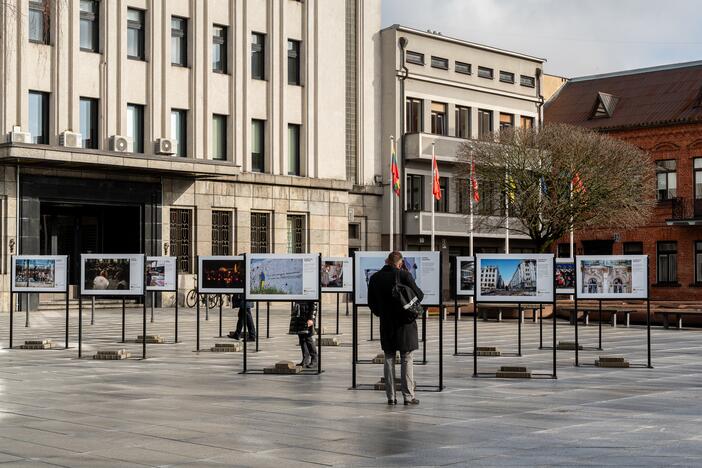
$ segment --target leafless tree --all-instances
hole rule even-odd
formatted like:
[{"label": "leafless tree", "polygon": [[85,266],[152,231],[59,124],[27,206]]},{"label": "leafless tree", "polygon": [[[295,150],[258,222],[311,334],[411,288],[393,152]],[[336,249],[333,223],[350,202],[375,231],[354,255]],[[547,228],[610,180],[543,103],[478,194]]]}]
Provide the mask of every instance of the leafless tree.
[{"label": "leafless tree", "polygon": [[[494,229],[506,229],[508,222],[510,231],[527,235],[534,241],[539,251],[548,251],[554,242],[573,229],[618,227],[624,229],[633,228],[646,222],[655,203],[652,190],[655,172],[653,163],[649,155],[632,145],[605,135],[577,127],[559,124],[550,124],[538,129],[507,129],[480,141],[463,143],[457,156],[464,164],[460,177],[465,180],[470,177],[471,161],[475,161],[477,180],[485,187],[493,187],[500,206],[491,216],[476,217],[476,225]],[[491,201],[482,199],[481,203],[485,204]]]}]

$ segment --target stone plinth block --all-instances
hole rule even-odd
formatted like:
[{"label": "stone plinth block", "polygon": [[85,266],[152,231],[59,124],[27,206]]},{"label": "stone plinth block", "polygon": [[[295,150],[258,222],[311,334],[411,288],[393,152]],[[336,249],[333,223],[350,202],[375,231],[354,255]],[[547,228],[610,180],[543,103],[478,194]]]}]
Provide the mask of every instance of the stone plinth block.
[{"label": "stone plinth block", "polygon": [[600,356],[598,360],[595,361],[595,366],[599,367],[608,368],[628,368],[630,365],[628,361],[626,361],[624,357],[616,356]]},{"label": "stone plinth block", "polygon": [[526,367],[518,366],[503,366],[497,371],[496,376],[498,378],[531,378],[531,372]]},{"label": "stone plinth block", "polygon": [[31,350],[35,350],[52,349],[53,345],[52,341],[47,339],[48,340],[26,340],[23,345],[18,348],[22,349]]},{"label": "stone plinth block", "polygon": [[321,340],[321,346],[340,346],[340,342],[338,338],[334,337],[322,337]]},{"label": "stone plinth block", "polygon": [[241,343],[216,343],[214,347],[210,348],[212,352],[237,352],[241,351]]},{"label": "stone plinth block", "polygon": [[165,341],[163,337],[156,335],[146,335],[145,337],[142,335],[138,335],[137,340],[136,338],[136,343],[143,343],[145,339],[147,344],[163,344]]},{"label": "stone plinth block", "polygon": [[[559,350],[575,350],[576,346],[574,342],[569,342],[559,341],[557,348]],[[583,350],[583,346],[582,345],[578,345],[578,350]]]},{"label": "stone plinth block", "polygon": [[302,372],[302,367],[296,365],[291,361],[280,361],[273,366],[275,367],[268,368],[264,368],[264,374],[297,374]]},{"label": "stone plinth block", "polygon": [[99,350],[93,357],[93,359],[100,360],[121,360],[126,359],[131,357],[131,353],[130,353],[125,349],[121,349],[119,350]]}]

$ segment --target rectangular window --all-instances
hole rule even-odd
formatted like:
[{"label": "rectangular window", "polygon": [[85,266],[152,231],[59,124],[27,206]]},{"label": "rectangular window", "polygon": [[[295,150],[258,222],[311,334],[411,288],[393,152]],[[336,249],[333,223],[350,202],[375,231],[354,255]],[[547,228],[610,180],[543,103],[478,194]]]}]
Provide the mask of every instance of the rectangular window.
[{"label": "rectangular window", "polygon": [[212,255],[221,255],[225,256],[232,255],[232,211],[216,210],[212,210]]},{"label": "rectangular window", "polygon": [[447,135],[448,122],[447,109],[447,104],[442,103],[432,102],[431,105],[431,133],[438,135]]},{"label": "rectangular window", "polygon": [[95,0],[80,0],[80,46],[81,50],[89,52],[99,52],[99,2]]},{"label": "rectangular window", "polygon": [[29,130],[31,134],[32,142],[36,144],[49,144],[49,93],[34,91],[30,91],[28,96],[29,112]]},{"label": "rectangular window", "polygon": [[694,174],[694,196],[696,200],[702,200],[702,158],[695,158],[693,162]]},{"label": "rectangular window", "polygon": [[265,120],[252,119],[251,138],[251,170],[254,172],[265,172]]},{"label": "rectangular window", "polygon": [[90,98],[80,98],[80,132],[82,136],[83,148],[98,149],[98,100]]},{"label": "rectangular window", "polygon": [[305,215],[287,215],[287,233],[288,253],[306,253],[305,219]]},{"label": "rectangular window", "polygon": [[436,68],[446,70],[448,70],[449,64],[449,60],[445,58],[432,56],[431,59],[431,64],[432,68]]},{"label": "rectangular window", "polygon": [[266,35],[259,33],[252,33],[251,58],[251,71],[253,79],[261,80],[265,80],[265,47]]},{"label": "rectangular window", "polygon": [[500,113],[500,128],[501,130],[511,128],[515,127],[514,126],[514,115],[512,114],[504,113]]},{"label": "rectangular window", "polygon": [[535,78],[531,76],[520,75],[520,85],[523,86],[533,88],[535,87]]},{"label": "rectangular window", "polygon": [[212,119],[212,141],[211,158],[214,160],[227,160],[227,115],[213,114]]},{"label": "rectangular window", "polygon": [[300,125],[292,124],[288,124],[288,175],[293,175],[297,176],[301,175],[300,141],[301,129]]},{"label": "rectangular window", "polygon": [[419,99],[407,98],[406,103],[406,129],[407,133],[418,133],[422,132],[423,124],[423,101]]},{"label": "rectangular window", "polygon": [[361,238],[361,228],[360,223],[349,223],[348,228],[348,238],[351,240],[360,240]]},{"label": "rectangular window", "polygon": [[657,283],[675,283],[677,280],[677,242],[669,242],[657,242]]},{"label": "rectangular window", "polygon": [[145,60],[145,12],[142,10],[132,8],[128,8],[127,13],[127,23],[128,27],[127,34],[127,50],[128,58],[139,60]]},{"label": "rectangular window", "polygon": [[172,109],[171,114],[171,138],[176,140],[176,155],[182,157],[187,157],[187,110]]},{"label": "rectangular window", "polygon": [[471,73],[471,64],[456,61],[455,64],[455,69],[456,73],[464,74],[466,75],[470,75]]},{"label": "rectangular window", "polygon": [[559,243],[557,247],[557,258],[571,258],[570,249],[570,244],[568,243]]},{"label": "rectangular window", "polygon": [[471,138],[471,108],[461,106],[457,106],[455,112],[456,137],[460,138],[467,139]]},{"label": "rectangular window", "polygon": [[533,117],[525,116],[520,116],[520,127],[523,128],[528,129],[532,129],[534,126],[534,119]]},{"label": "rectangular window", "polygon": [[411,51],[407,51],[406,54],[406,62],[411,64],[420,65],[424,66],[424,54],[416,52]]},{"label": "rectangular window", "polygon": [[251,239],[251,253],[270,253],[270,248],[271,231],[270,220],[271,218],[270,213],[255,212],[251,212],[251,231],[250,235]]},{"label": "rectangular window", "polygon": [[677,197],[677,191],[676,189],[677,185],[676,160],[661,160],[656,162],[657,188],[657,199],[660,201],[667,200]]},{"label": "rectangular window", "polygon": [[515,80],[515,76],[514,73],[500,70],[499,77],[500,82],[511,84],[514,84]]},{"label": "rectangular window", "polygon": [[213,25],[212,64],[212,71],[218,73],[227,73],[227,59],[228,49],[227,44],[228,34],[228,30],[227,26]]},{"label": "rectangular window", "polygon": [[435,200],[434,198],[436,212],[445,213],[449,211],[449,181],[448,177],[439,177],[439,184],[441,195],[441,200]]},{"label": "rectangular window", "polygon": [[33,0],[29,2],[28,27],[28,37],[30,42],[42,44],[49,44],[50,30],[50,26],[49,3],[45,0]]},{"label": "rectangular window", "polygon": [[478,126],[479,138],[483,138],[489,135],[493,132],[493,112],[488,110],[478,109]]},{"label": "rectangular window", "polygon": [[702,242],[697,241],[693,244],[695,245],[695,250],[694,254],[695,254],[694,260],[695,264],[695,283],[702,283]]},{"label": "rectangular window", "polygon": [[423,183],[424,177],[420,175],[408,174],[407,177],[407,207],[408,211],[423,211]]},{"label": "rectangular window", "polygon": [[300,75],[301,63],[300,57],[301,49],[300,45],[301,45],[300,41],[294,40],[288,40],[288,84],[293,85],[301,85]]},{"label": "rectangular window", "polygon": [[643,242],[625,242],[623,245],[623,255],[643,255]]},{"label": "rectangular window", "polygon": [[179,17],[173,16],[171,18],[171,65],[187,67],[187,19]]},{"label": "rectangular window", "polygon": [[177,268],[179,273],[192,273],[191,251],[192,243],[191,231],[192,219],[192,211],[188,209],[178,209],[172,208],[170,211],[170,255],[177,257]]},{"label": "rectangular window", "polygon": [[133,143],[133,153],[144,153],[144,106],[135,104],[127,104],[127,136],[130,137]]},{"label": "rectangular window", "polygon": [[494,75],[494,69],[480,66],[478,68],[478,76],[482,78],[491,79],[493,79]]},{"label": "rectangular window", "polygon": [[477,207],[476,212],[483,215],[496,215],[498,214],[503,215],[505,211],[504,197],[496,184],[487,182],[481,182],[479,185],[479,190],[480,200]]}]

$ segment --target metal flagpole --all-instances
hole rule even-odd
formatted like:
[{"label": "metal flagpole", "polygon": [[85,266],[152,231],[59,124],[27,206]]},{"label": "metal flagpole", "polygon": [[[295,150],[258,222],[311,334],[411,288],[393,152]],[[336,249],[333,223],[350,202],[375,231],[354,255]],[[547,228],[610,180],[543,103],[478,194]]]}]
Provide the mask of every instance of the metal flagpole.
[{"label": "metal flagpole", "polygon": [[[573,218],[571,214],[570,234],[569,232],[570,239],[570,243],[569,250],[570,254],[569,256],[570,258],[574,258],[574,237],[573,222]],[[572,209],[573,184],[571,180],[570,187],[571,211]]]},{"label": "metal flagpole", "polygon": [[474,206],[474,188],[473,181],[475,180],[474,161],[471,157],[471,176],[469,184],[470,186],[469,203],[470,201],[469,210],[469,254],[471,257],[474,256],[474,212],[473,214]]},{"label": "metal flagpole", "polygon": [[[436,199],[433,194],[432,199],[431,209],[432,207],[431,216],[431,250],[435,252],[435,205]],[[436,143],[432,142],[432,188],[433,190],[434,180],[436,176],[435,144]]]},{"label": "metal flagpole", "polygon": [[394,138],[392,135],[390,138],[391,161],[390,164],[390,180],[389,187],[390,191],[389,196],[389,201],[390,205],[389,210],[389,250],[394,252],[394,203],[393,170],[393,155],[395,150],[394,143]]},{"label": "metal flagpole", "polygon": [[505,176],[506,180],[506,185],[505,210],[505,253],[509,255],[509,209],[510,187],[510,182],[508,172]]}]

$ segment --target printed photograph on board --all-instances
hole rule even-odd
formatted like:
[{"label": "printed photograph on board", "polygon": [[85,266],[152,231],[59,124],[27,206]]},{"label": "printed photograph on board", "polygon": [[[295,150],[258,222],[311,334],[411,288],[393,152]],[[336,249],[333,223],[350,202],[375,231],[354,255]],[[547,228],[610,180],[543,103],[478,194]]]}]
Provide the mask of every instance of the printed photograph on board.
[{"label": "printed photograph on board", "polygon": [[130,260],[119,258],[87,258],[84,262],[84,290],[101,291],[128,291],[130,288]]},{"label": "printed photograph on board", "polygon": [[322,265],[321,278],[321,286],[327,288],[339,288],[343,287],[344,281],[344,261],[324,261]]},{"label": "printed photograph on board", "polygon": [[56,259],[27,258],[15,258],[15,268],[14,283],[16,288],[39,289],[54,289],[56,282]]},{"label": "printed photograph on board", "polygon": [[484,296],[537,296],[536,260],[530,259],[483,259],[481,266],[481,294]]},{"label": "printed photograph on board", "polygon": [[558,293],[567,294],[573,294],[576,286],[575,267],[575,263],[572,261],[558,261],[557,259],[556,266],[555,275],[556,289]]},{"label": "printed photograph on board", "polygon": [[152,287],[164,287],[166,283],[166,267],[164,263],[157,260],[146,260],[146,284],[147,288]]},{"label": "printed photograph on board", "polygon": [[632,271],[632,260],[626,259],[616,259],[610,260],[597,259],[593,260],[582,260],[580,263],[582,279],[581,282],[581,293],[592,294],[629,294],[633,292]]},{"label": "printed photograph on board", "polygon": [[201,260],[201,268],[200,273],[202,276],[201,287],[203,291],[210,290],[221,290],[225,291],[238,290],[243,290],[245,277],[244,272],[244,262],[243,258],[234,259],[230,258],[212,259],[205,258]]},{"label": "printed photograph on board", "polygon": [[303,259],[289,258],[252,258],[250,262],[250,280],[249,289],[252,294],[263,295],[303,295],[303,281],[304,269]]},{"label": "printed photograph on board", "polygon": [[458,270],[459,280],[459,287],[458,292],[466,294],[471,294],[474,292],[475,284],[475,263],[473,259],[467,260],[459,260]]}]

